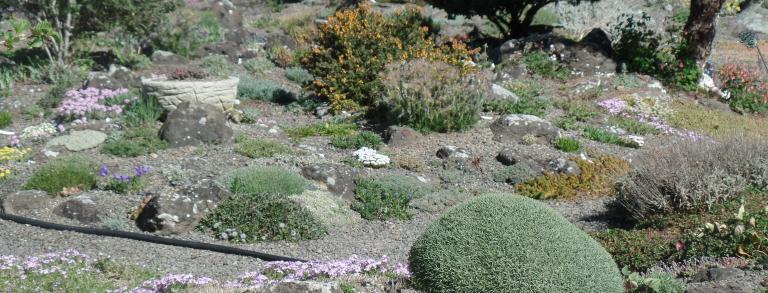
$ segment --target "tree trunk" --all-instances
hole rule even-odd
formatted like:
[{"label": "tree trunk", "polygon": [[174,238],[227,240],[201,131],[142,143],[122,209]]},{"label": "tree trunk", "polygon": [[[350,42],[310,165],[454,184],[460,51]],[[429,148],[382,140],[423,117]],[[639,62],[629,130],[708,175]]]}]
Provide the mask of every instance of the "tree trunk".
[{"label": "tree trunk", "polygon": [[686,53],[691,59],[695,60],[697,64],[702,65],[710,55],[711,51],[711,45],[714,41],[715,33],[716,19],[721,8],[725,0],[691,0],[690,11],[690,15],[683,31],[683,37],[688,46],[688,52]]}]

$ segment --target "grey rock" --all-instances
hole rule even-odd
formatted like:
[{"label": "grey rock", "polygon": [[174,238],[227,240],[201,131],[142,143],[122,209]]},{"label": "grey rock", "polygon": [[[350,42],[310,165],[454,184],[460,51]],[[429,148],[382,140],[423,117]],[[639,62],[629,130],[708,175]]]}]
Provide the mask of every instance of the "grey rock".
[{"label": "grey rock", "polygon": [[411,145],[416,142],[422,139],[423,135],[417,131],[409,127],[401,126],[390,126],[385,133],[387,144],[394,147],[401,147]]},{"label": "grey rock", "polygon": [[523,136],[530,134],[538,138],[545,143],[551,143],[551,141],[559,136],[559,131],[552,123],[537,116],[521,114],[511,114],[500,118],[491,124],[490,128],[494,136],[494,139],[501,142],[520,142]]},{"label": "grey rock", "polygon": [[585,76],[592,76],[600,74],[611,73],[617,72],[617,64],[612,58],[613,53],[610,40],[608,36],[603,30],[596,28],[586,35],[582,40],[575,44],[566,43],[556,47],[561,48],[557,53],[560,57],[562,62],[566,63],[575,73],[579,73]]},{"label": "grey rock", "polygon": [[171,65],[187,64],[188,62],[186,59],[171,52],[159,50],[153,52],[151,59],[154,64]]},{"label": "grey rock", "polygon": [[562,173],[566,175],[577,175],[581,174],[581,170],[577,163],[571,160],[568,160],[564,158],[558,158],[558,159],[550,161],[548,165],[549,169],[553,171],[558,173]]},{"label": "grey rock", "polygon": [[304,281],[289,281],[287,282],[280,282],[276,284],[267,286],[261,290],[261,292],[268,293],[340,293],[344,292],[340,287],[339,283],[335,282]]},{"label": "grey rock", "polygon": [[501,86],[496,84],[492,84],[491,89],[492,92],[495,97],[499,99],[506,100],[513,102],[515,102],[519,101],[519,97],[514,93]]},{"label": "grey rock", "polygon": [[355,184],[354,180],[358,173],[354,169],[344,165],[328,164],[314,164],[303,167],[301,172],[304,177],[321,183],[326,186],[328,190],[346,200],[350,201],[354,199]]},{"label": "grey rock", "polygon": [[92,223],[101,222],[105,213],[101,211],[98,205],[88,196],[81,195],[73,198],[64,202],[63,202],[54,209],[54,214],[63,217],[76,220],[82,223]]},{"label": "grey rock", "polygon": [[437,158],[445,159],[464,160],[469,159],[470,155],[469,151],[465,149],[454,146],[448,145],[440,148],[436,153]]},{"label": "grey rock", "polygon": [[231,193],[223,186],[219,183],[213,180],[202,180],[196,184],[182,189],[179,193],[154,195],[142,210],[137,219],[137,226],[142,230],[150,232],[155,232],[163,235],[184,233],[193,230],[198,223],[220,203],[230,197]]},{"label": "grey rock", "polygon": [[111,89],[113,90],[127,87],[122,82],[117,80],[112,77],[107,73],[101,72],[90,72],[85,82],[85,86],[88,87],[100,89]]},{"label": "grey rock", "polygon": [[212,105],[199,103],[191,104],[188,101],[180,104],[176,110],[170,112],[160,131],[160,137],[168,142],[171,147],[177,147],[193,145],[212,144],[222,144],[230,141],[233,135],[233,131],[227,125],[227,116],[218,108]]},{"label": "grey rock", "polygon": [[139,78],[135,75],[133,73],[131,70],[124,66],[113,64],[109,66],[108,75],[114,80],[118,82],[126,87],[140,87],[141,85]]},{"label": "grey rock", "polygon": [[746,9],[737,15],[737,22],[741,25],[750,30],[763,34],[768,35],[768,9],[757,5],[751,5]]},{"label": "grey rock", "polygon": [[46,147],[63,146],[70,151],[81,151],[94,148],[102,144],[106,140],[107,136],[105,133],[93,130],[84,130],[80,131],[74,131],[67,135],[56,137],[50,140],[46,145]]},{"label": "grey rock", "polygon": [[51,207],[56,198],[49,195],[45,191],[33,190],[24,190],[11,193],[2,198],[2,208],[5,213],[17,215],[24,215],[30,211],[44,209]]},{"label": "grey rock", "polygon": [[322,118],[330,114],[331,107],[328,105],[321,105],[316,108],[314,113],[318,118]]},{"label": "grey rock", "polygon": [[715,282],[727,280],[737,278],[742,276],[745,274],[742,270],[735,268],[710,268],[699,272],[692,278],[691,282]]}]

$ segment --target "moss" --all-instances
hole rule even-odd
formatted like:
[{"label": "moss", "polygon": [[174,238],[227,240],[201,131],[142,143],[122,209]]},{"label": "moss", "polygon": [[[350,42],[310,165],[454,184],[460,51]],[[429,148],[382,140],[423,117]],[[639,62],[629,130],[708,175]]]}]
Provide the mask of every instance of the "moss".
[{"label": "moss", "polygon": [[582,197],[607,196],[614,196],[614,191],[613,186],[616,180],[627,173],[630,167],[629,163],[625,161],[609,155],[597,155],[591,162],[577,158],[573,158],[581,169],[581,173],[577,175],[570,175],[559,173],[553,173],[549,172],[517,186],[519,192],[524,195],[539,199],[567,198]]}]

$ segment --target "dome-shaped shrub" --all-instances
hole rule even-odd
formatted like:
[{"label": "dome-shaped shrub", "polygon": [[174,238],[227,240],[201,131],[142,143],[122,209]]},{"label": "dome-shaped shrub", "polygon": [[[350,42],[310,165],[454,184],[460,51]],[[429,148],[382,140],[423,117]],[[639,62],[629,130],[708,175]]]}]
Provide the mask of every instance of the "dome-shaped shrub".
[{"label": "dome-shaped shrub", "polygon": [[623,280],[613,259],[596,241],[544,204],[531,199],[509,194],[490,194],[477,198],[451,209],[428,227],[411,248],[409,261],[415,285],[428,292],[623,292]]}]

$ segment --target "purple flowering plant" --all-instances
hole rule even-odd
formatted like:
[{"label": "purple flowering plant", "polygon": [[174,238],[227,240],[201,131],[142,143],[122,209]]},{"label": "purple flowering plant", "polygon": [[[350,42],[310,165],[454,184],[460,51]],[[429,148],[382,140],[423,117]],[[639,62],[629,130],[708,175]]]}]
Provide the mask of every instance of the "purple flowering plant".
[{"label": "purple flowering plant", "polygon": [[638,110],[630,106],[628,102],[619,98],[611,98],[598,103],[599,106],[607,110],[611,115],[634,119],[651,126],[658,130],[662,133],[684,137],[687,137],[696,140],[700,140],[705,138],[695,132],[682,129],[676,129],[665,122],[663,118],[647,113]]},{"label": "purple flowering plant", "polygon": [[107,89],[99,89],[89,88],[68,91],[65,95],[65,99],[61,103],[56,112],[62,121],[71,121],[73,125],[88,123],[88,119],[97,119],[119,115],[123,112],[124,108],[131,105],[137,101],[138,97],[131,97],[127,89],[123,88],[115,90]]},{"label": "purple flowering plant", "polygon": [[149,167],[141,165],[134,167],[134,172],[132,175],[118,174],[114,174],[110,177],[110,169],[105,165],[103,165],[99,168],[98,175],[103,178],[108,178],[104,188],[106,190],[110,190],[122,194],[126,194],[135,192],[139,192],[145,189],[147,184],[146,176],[150,171]]}]

